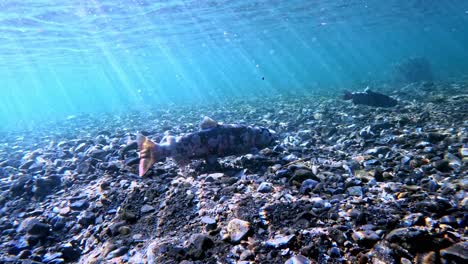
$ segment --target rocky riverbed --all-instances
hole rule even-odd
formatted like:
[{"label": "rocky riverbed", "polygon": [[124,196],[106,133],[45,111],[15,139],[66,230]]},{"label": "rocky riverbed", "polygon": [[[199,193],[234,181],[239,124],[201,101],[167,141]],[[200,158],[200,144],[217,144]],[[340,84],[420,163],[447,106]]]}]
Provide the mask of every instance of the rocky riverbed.
[{"label": "rocky riverbed", "polygon": [[[170,106],[149,111],[120,114],[77,115],[61,122],[46,124],[33,130],[2,132],[0,139],[0,263],[287,263],[468,263],[467,221],[468,217],[468,82],[447,82],[431,85],[413,85],[387,92],[401,101],[397,107],[387,109],[353,105],[338,98],[314,95],[297,97],[281,96],[259,100],[235,100],[229,103],[189,106]],[[156,164],[148,178],[138,178],[138,158],[136,132],[140,131],[157,141],[168,131],[175,135],[198,130],[198,124],[205,114],[221,122],[261,125],[275,130],[279,137],[275,144],[256,153],[219,159],[219,166],[207,168],[203,161],[193,161],[189,166],[179,167],[170,160]]]}]

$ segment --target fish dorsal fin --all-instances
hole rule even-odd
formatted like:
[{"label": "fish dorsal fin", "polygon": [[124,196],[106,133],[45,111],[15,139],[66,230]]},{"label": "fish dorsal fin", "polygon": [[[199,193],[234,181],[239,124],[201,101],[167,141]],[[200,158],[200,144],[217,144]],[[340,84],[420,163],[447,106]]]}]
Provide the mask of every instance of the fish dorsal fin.
[{"label": "fish dorsal fin", "polygon": [[219,124],[219,123],[207,116],[205,116],[200,124],[200,129],[203,130],[213,128],[218,126]]},{"label": "fish dorsal fin", "polygon": [[364,91],[364,92],[369,94],[373,92],[372,91],[368,85],[365,90]]}]

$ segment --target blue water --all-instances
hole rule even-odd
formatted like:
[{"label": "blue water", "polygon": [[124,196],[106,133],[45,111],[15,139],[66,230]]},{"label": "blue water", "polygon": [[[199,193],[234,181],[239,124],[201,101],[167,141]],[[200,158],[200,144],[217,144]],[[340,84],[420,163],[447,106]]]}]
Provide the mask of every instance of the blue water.
[{"label": "blue water", "polygon": [[393,64],[411,56],[423,56],[430,61],[436,79],[456,78],[468,74],[468,0],[441,1],[437,0],[358,0],[322,1],[234,0],[210,1],[91,0],[87,1],[69,0],[0,1],[0,127],[65,117],[84,112],[124,111],[141,107],[168,103],[209,102],[237,97],[263,96],[293,90],[307,91],[316,90],[333,91],[347,88],[357,89],[362,82],[388,82],[391,78]]}]

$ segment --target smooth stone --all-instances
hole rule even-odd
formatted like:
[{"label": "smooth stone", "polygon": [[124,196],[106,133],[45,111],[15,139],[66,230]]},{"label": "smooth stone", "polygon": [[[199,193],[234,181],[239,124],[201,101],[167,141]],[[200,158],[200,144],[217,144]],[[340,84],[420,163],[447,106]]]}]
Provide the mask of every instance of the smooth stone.
[{"label": "smooth stone", "polygon": [[273,191],[273,188],[271,184],[272,183],[262,182],[259,186],[257,190],[257,192],[264,193],[268,193]]},{"label": "smooth stone", "polygon": [[442,172],[449,172],[451,170],[450,163],[449,161],[444,159],[445,160],[440,160],[433,162],[433,166],[438,170]]},{"label": "smooth stone", "polygon": [[127,153],[127,152],[132,150],[136,150],[138,149],[138,145],[137,141],[133,141],[131,142],[121,149],[121,153],[123,154]]},{"label": "smooth stone", "polygon": [[440,218],[440,223],[443,224],[449,225],[456,228],[458,225],[457,220],[454,216],[450,215],[447,215]]},{"label": "smooth stone", "polygon": [[457,170],[462,166],[462,160],[455,155],[450,153],[446,153],[444,157],[445,160],[449,161],[449,165],[452,169]]},{"label": "smooth stone", "polygon": [[23,221],[17,231],[19,233],[25,232],[31,235],[39,237],[47,237],[50,231],[50,226],[47,224],[42,223],[36,218],[28,218]]},{"label": "smooth stone", "polygon": [[27,259],[30,255],[31,257],[32,252],[31,251],[26,249],[27,250],[23,250],[18,254],[18,258],[21,259]]},{"label": "smooth stone", "polygon": [[236,243],[240,242],[242,240],[247,237],[247,236],[251,230],[250,223],[246,221],[238,219],[232,219],[228,224],[227,229],[231,242]]},{"label": "smooth stone", "polygon": [[362,188],[363,187],[357,186],[353,186],[348,188],[347,189],[347,193],[352,196],[361,196],[363,195]]},{"label": "smooth stone", "polygon": [[64,264],[66,263],[64,259],[62,258],[57,258],[55,259],[54,259],[49,262],[46,263],[48,264]]},{"label": "smooth stone", "polygon": [[336,247],[332,247],[329,252],[330,257],[335,258],[337,258],[341,257],[341,253],[339,248]]},{"label": "smooth stone", "polygon": [[87,211],[81,212],[78,218],[78,223],[83,226],[86,227],[87,227],[94,224],[96,219],[96,215],[94,213]]},{"label": "smooth stone", "polygon": [[291,172],[290,170],[286,169],[281,169],[279,170],[278,170],[275,174],[277,178],[279,178],[288,177]]},{"label": "smooth stone", "polygon": [[312,204],[313,208],[324,208],[326,203],[322,198],[318,197],[314,197],[310,199],[310,204]]},{"label": "smooth stone", "polygon": [[140,210],[143,214],[151,212],[155,210],[156,209],[152,206],[150,205],[146,205],[146,204],[142,206]]},{"label": "smooth stone", "polygon": [[449,263],[468,263],[468,242],[460,242],[458,243],[453,245],[447,248],[440,251],[441,257],[448,261],[452,261]]},{"label": "smooth stone", "polygon": [[352,237],[360,246],[368,248],[372,248],[380,239],[380,238],[374,231],[370,230],[365,230],[363,231],[357,231],[353,232]]},{"label": "smooth stone", "polygon": [[468,157],[468,147],[464,147],[459,149],[461,150],[459,151],[461,156],[464,157]]},{"label": "smooth stone", "polygon": [[416,226],[424,226],[425,224],[424,217],[422,213],[413,213],[406,216],[402,219],[403,226],[407,227]]},{"label": "smooth stone", "polygon": [[74,246],[70,243],[66,243],[60,247],[60,251],[62,254],[62,256],[66,261],[71,262],[76,261],[80,258],[81,254],[81,250],[78,246]]},{"label": "smooth stone", "polygon": [[205,225],[206,223],[206,230],[208,231],[215,230],[217,226],[216,220],[214,218],[207,216],[203,216],[201,220]]},{"label": "smooth stone", "polygon": [[63,216],[65,216],[69,214],[71,210],[70,207],[64,207],[65,208],[62,208],[59,210],[59,214]]},{"label": "smooth stone", "polygon": [[250,250],[244,250],[240,255],[239,260],[242,262],[246,262],[244,263],[250,264],[249,260],[254,260],[255,258],[255,254]]},{"label": "smooth stone", "polygon": [[372,256],[372,262],[363,262],[366,263],[377,263],[381,264],[388,263],[400,263],[400,259],[399,254],[396,253],[394,248],[391,244],[386,241],[380,241],[372,248],[369,254],[370,255]]},{"label": "smooth stone", "polygon": [[292,257],[285,262],[285,264],[312,264],[312,262],[308,259],[305,257],[301,255],[297,255]]},{"label": "smooth stone", "polygon": [[89,202],[87,200],[83,199],[84,200],[79,200],[72,203],[69,207],[73,210],[84,210],[88,208],[89,204]]},{"label": "smooth stone", "polygon": [[142,240],[143,239],[143,235],[141,234],[136,234],[132,236],[132,239],[135,240]]},{"label": "smooth stone", "polygon": [[435,242],[433,238],[428,229],[424,227],[415,226],[413,227],[397,228],[388,233],[385,238],[391,243],[396,243],[400,245],[409,250],[422,251],[428,250],[433,247]]},{"label": "smooth stone", "polygon": [[301,183],[300,191],[302,194],[306,194],[310,192],[317,186],[319,182],[315,180],[311,179],[307,179]]},{"label": "smooth stone", "polygon": [[107,228],[106,233],[107,235],[111,236],[115,236],[119,234],[120,234],[119,229],[126,224],[125,221],[122,221],[114,223]]},{"label": "smooth stone", "polygon": [[104,150],[98,149],[94,149],[89,152],[89,156],[98,160],[104,161],[106,156],[107,156],[108,152]]},{"label": "smooth stone", "polygon": [[119,257],[127,253],[129,249],[128,247],[124,246],[121,247],[108,253],[106,257],[107,260],[113,259],[114,258]]},{"label": "smooth stone", "polygon": [[364,162],[364,167],[367,167],[365,168],[375,166],[380,164],[380,161],[377,159],[371,159]]},{"label": "smooth stone", "polygon": [[378,156],[379,155],[385,155],[392,150],[388,147],[383,146],[381,147],[377,147],[369,149],[366,151],[365,152],[366,155]]},{"label": "smooth stone", "polygon": [[42,261],[46,263],[48,263],[55,259],[60,258],[62,257],[62,253],[61,252],[57,252],[55,253],[46,253],[43,258]]},{"label": "smooth stone", "polygon": [[327,229],[329,236],[340,245],[343,245],[347,240],[347,238],[343,231],[342,231],[335,227],[331,227]]},{"label": "smooth stone", "polygon": [[77,153],[84,152],[86,150],[87,144],[88,143],[82,143],[80,144],[75,148],[74,152]]},{"label": "smooth stone", "polygon": [[59,215],[55,215],[51,220],[51,224],[54,231],[60,230],[65,227],[66,223],[66,219],[63,217]]},{"label": "smooth stone", "polygon": [[285,236],[279,235],[272,239],[269,239],[266,243],[267,246],[274,248],[280,249],[287,248],[295,239],[295,235],[291,235]]},{"label": "smooth stone", "polygon": [[122,235],[127,235],[131,233],[131,231],[130,227],[126,226],[122,226],[118,228],[118,232]]}]

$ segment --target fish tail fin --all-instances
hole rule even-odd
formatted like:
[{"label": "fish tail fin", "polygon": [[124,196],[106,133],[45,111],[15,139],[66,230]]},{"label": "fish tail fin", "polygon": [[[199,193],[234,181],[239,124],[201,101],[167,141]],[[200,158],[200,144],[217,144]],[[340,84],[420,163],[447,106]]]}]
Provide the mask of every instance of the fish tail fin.
[{"label": "fish tail fin", "polygon": [[142,177],[146,174],[151,167],[156,163],[157,159],[157,151],[158,145],[143,135],[139,133],[137,136],[137,140],[139,151],[140,156],[139,171],[139,176]]},{"label": "fish tail fin", "polygon": [[350,91],[346,90],[345,90],[343,95],[343,99],[346,100],[351,100],[352,98],[352,93]]}]

